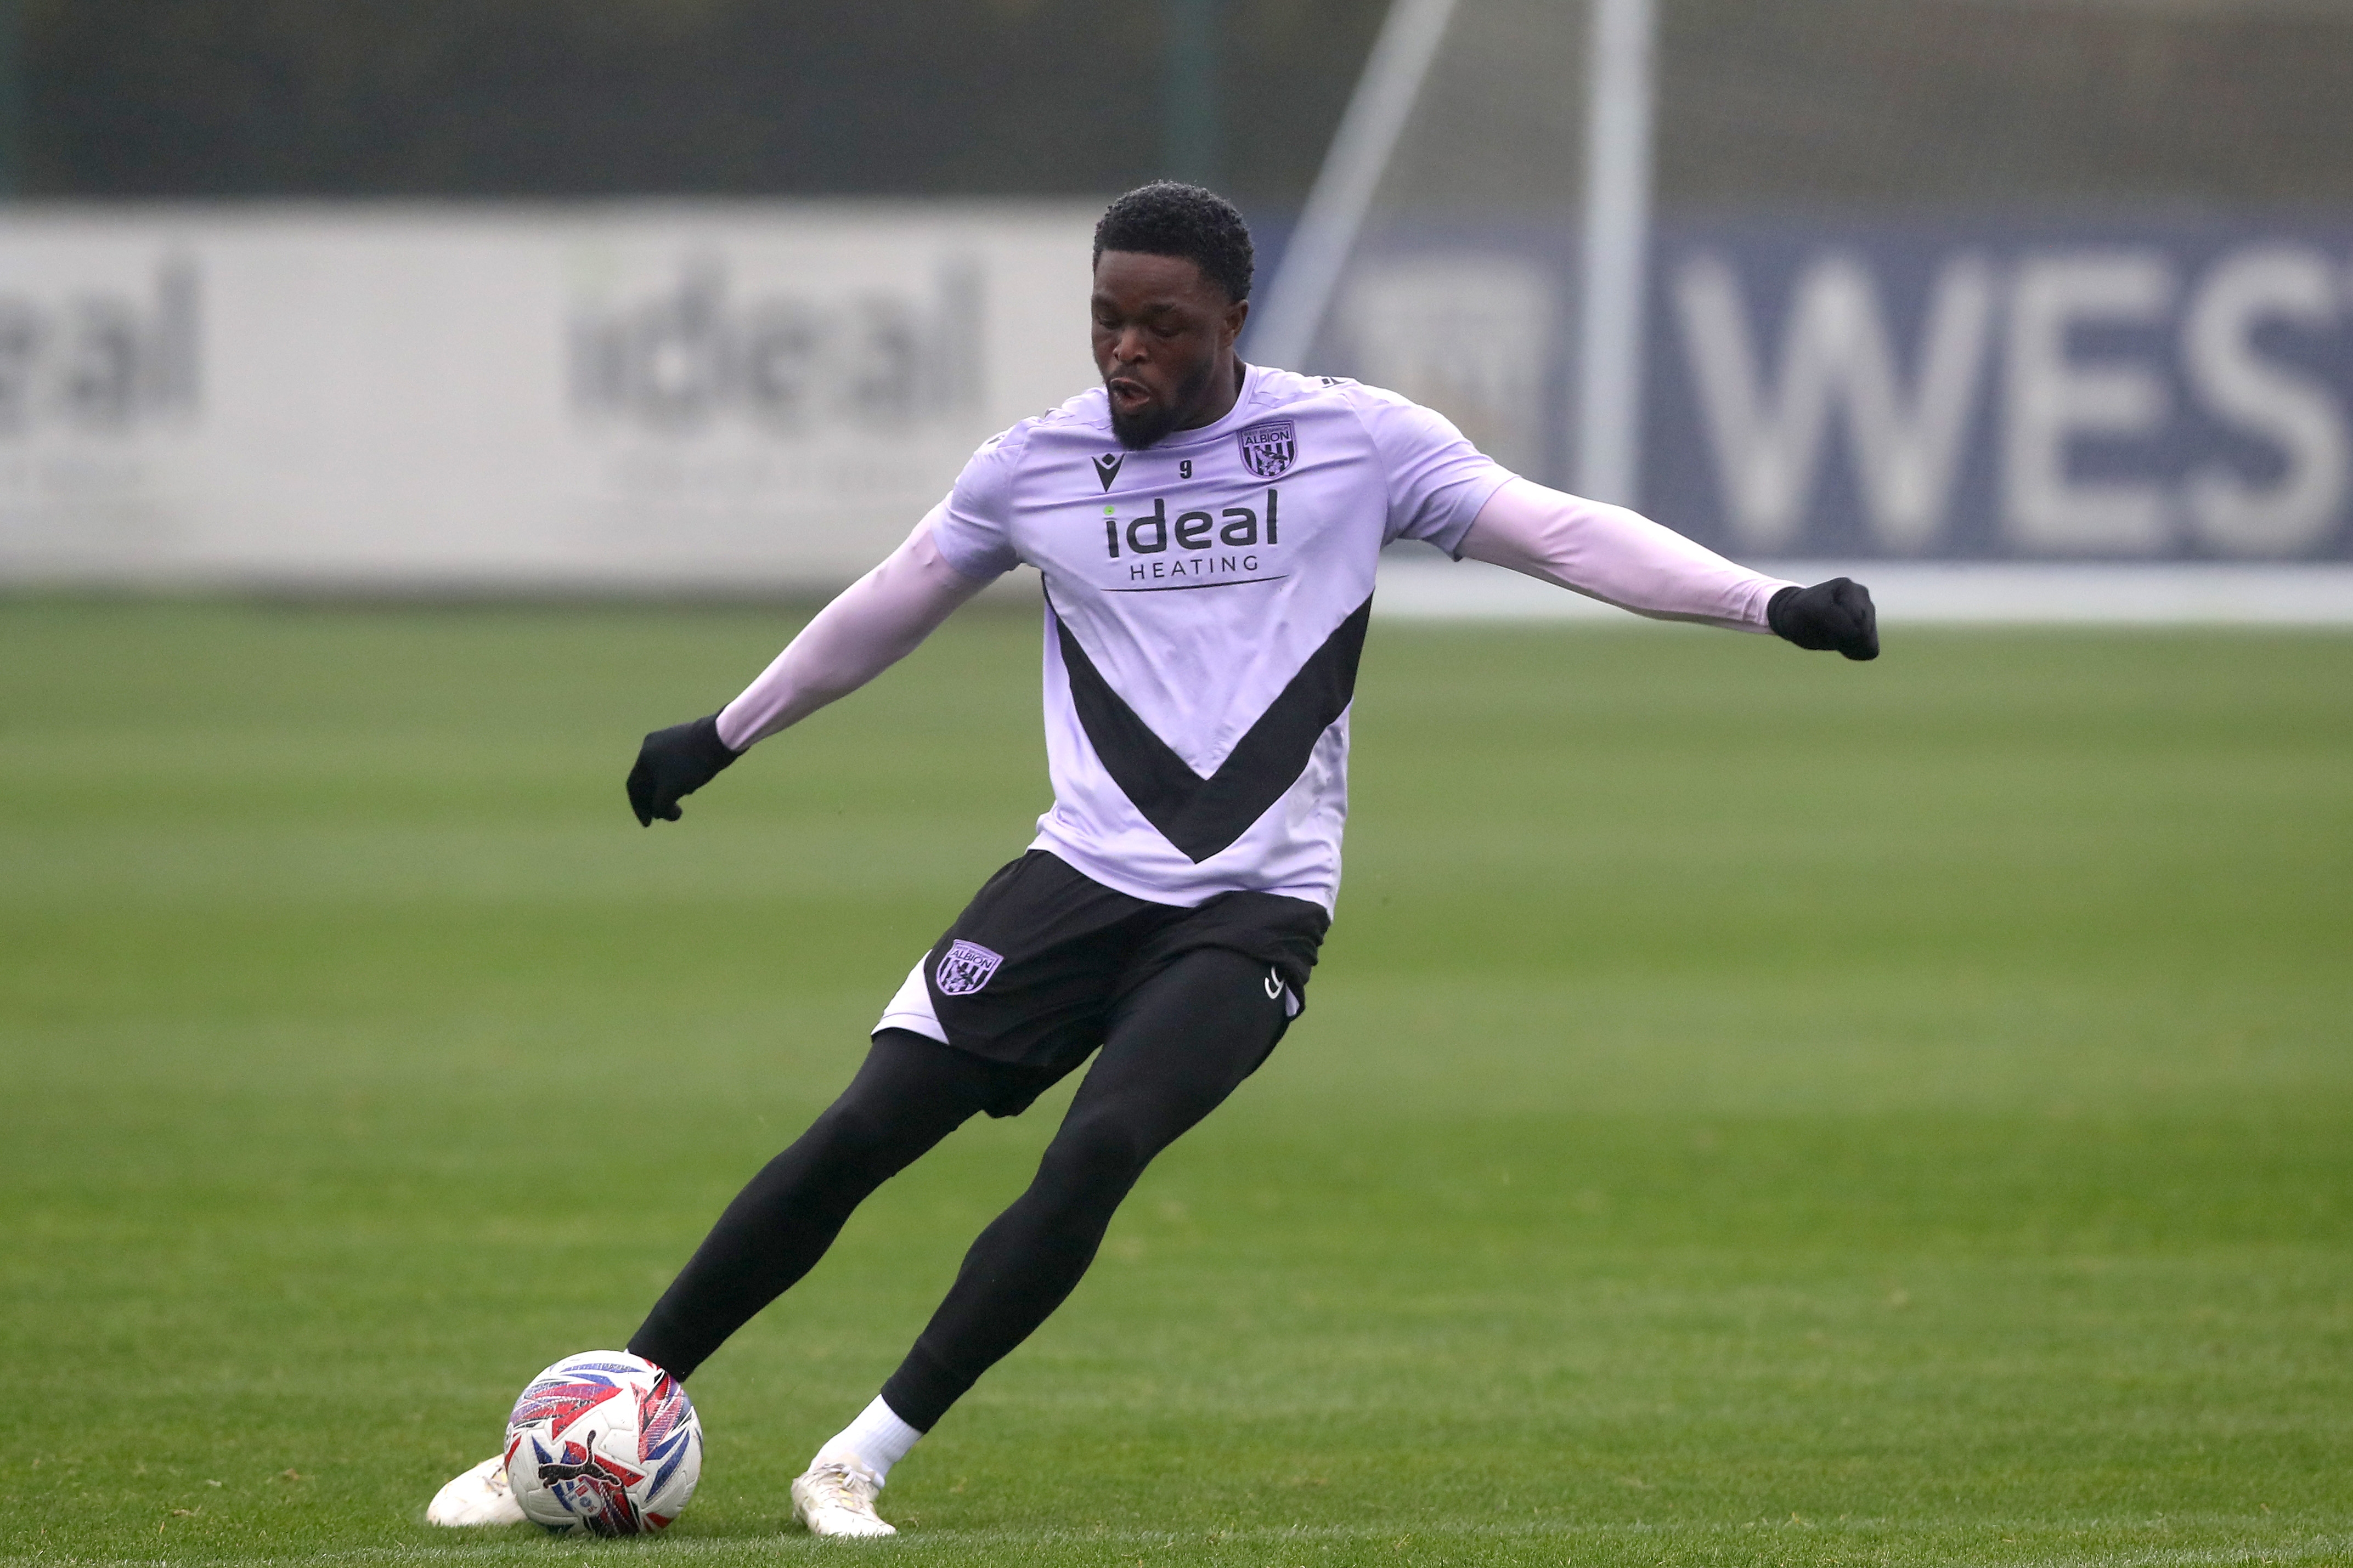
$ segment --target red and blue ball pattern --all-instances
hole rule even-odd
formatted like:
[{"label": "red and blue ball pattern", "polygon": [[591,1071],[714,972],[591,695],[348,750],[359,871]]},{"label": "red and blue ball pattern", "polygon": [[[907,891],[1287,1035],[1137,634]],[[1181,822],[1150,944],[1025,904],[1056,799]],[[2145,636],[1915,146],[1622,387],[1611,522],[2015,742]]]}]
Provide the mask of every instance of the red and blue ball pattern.
[{"label": "red and blue ball pattern", "polygon": [[685,1390],[663,1370],[624,1352],[592,1352],[565,1358],[546,1370],[522,1391],[510,1417],[505,1455],[509,1483],[528,1517],[554,1533],[614,1537],[639,1535],[664,1528],[678,1516],[699,1482],[702,1440],[699,1423]]}]

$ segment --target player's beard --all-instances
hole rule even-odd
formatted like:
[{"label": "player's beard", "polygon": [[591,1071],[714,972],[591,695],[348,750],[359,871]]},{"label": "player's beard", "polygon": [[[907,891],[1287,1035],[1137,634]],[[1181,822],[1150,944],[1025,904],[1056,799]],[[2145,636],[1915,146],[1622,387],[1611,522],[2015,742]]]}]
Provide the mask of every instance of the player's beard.
[{"label": "player's beard", "polygon": [[1205,359],[1197,371],[1181,382],[1168,399],[1151,402],[1133,415],[1122,416],[1114,401],[1110,413],[1113,434],[1122,447],[1134,451],[1148,447],[1172,432],[1186,411],[1198,405],[1217,368],[1214,358]]}]

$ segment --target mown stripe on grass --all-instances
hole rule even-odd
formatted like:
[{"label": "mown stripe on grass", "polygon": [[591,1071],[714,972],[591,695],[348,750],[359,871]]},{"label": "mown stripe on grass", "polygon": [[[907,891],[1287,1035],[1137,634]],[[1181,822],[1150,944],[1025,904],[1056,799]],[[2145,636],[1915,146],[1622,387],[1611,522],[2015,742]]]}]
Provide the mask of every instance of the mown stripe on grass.
[{"label": "mown stripe on grass", "polygon": [[1216,1555],[1220,1550],[1343,1544],[1375,1547],[1413,1562],[1440,1548],[1584,1543],[1614,1559],[1613,1547],[1655,1552],[1707,1548],[1709,1562],[1841,1562],[1865,1551],[1875,1563],[2000,1563],[2004,1568],[2201,1568],[2206,1565],[2341,1563],[2353,1558],[2353,1535],[2321,1534],[2260,1544],[2182,1546],[2115,1541],[2052,1552],[2005,1552],[2002,1546],[2046,1547],[2052,1536],[2163,1535],[2278,1528],[2277,1520],[2243,1516],[2171,1517],[2155,1520],[2017,1523],[1976,1521],[1962,1530],[1870,1520],[1820,1521],[1792,1518],[1714,1524],[1648,1523],[1586,1524],[1551,1520],[1512,1523],[1446,1522],[1410,1527],[1273,1526],[1186,1531],[1125,1529],[929,1531],[848,1546],[793,1531],[751,1537],[655,1539],[628,1542],[545,1538],[521,1529],[493,1531],[476,1540],[442,1546],[399,1545],[293,1554],[132,1558],[68,1554],[0,1554],[0,1568],[61,1568],[104,1563],[109,1568],[272,1568],[276,1565],[457,1563],[523,1559],[543,1562],[554,1553],[658,1553],[704,1562],[787,1552],[952,1555],[962,1561],[999,1560],[1016,1553],[1113,1548],[1125,1552]]}]

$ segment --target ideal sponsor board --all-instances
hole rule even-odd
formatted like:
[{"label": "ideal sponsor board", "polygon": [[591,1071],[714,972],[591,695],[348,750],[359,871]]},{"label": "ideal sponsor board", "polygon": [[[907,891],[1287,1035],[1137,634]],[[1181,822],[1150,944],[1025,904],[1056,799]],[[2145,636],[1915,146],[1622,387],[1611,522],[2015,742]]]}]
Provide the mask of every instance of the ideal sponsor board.
[{"label": "ideal sponsor board", "polygon": [[1090,383],[1084,308],[1092,209],[1071,205],[797,205],[458,210],[290,207],[19,212],[0,221],[0,574],[11,580],[763,588],[845,581],[883,555],[946,490],[975,445]]},{"label": "ideal sponsor board", "polygon": [[[1681,530],[1741,557],[2075,561],[2345,560],[2353,548],[2353,222],[2220,220],[2104,224],[1976,218],[1933,223],[1673,222],[1655,235],[1646,337],[1641,507]],[[1360,263],[1326,340],[1351,373],[1433,402],[1523,472],[1568,484],[1570,260],[1556,237],[1428,232]]]}]

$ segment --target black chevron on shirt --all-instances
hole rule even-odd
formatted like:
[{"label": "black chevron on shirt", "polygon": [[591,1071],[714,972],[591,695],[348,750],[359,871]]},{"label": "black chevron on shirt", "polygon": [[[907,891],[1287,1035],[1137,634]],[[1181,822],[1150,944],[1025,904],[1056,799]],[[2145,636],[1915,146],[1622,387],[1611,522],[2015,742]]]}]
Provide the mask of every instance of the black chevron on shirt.
[{"label": "black chevron on shirt", "polygon": [[1055,621],[1074,710],[1100,761],[1142,816],[1197,865],[1225,850],[1263,816],[1303,773],[1321,736],[1349,707],[1372,603],[1369,596],[1310,657],[1210,777],[1204,779],[1176,754],[1107,683],[1058,613]]}]

